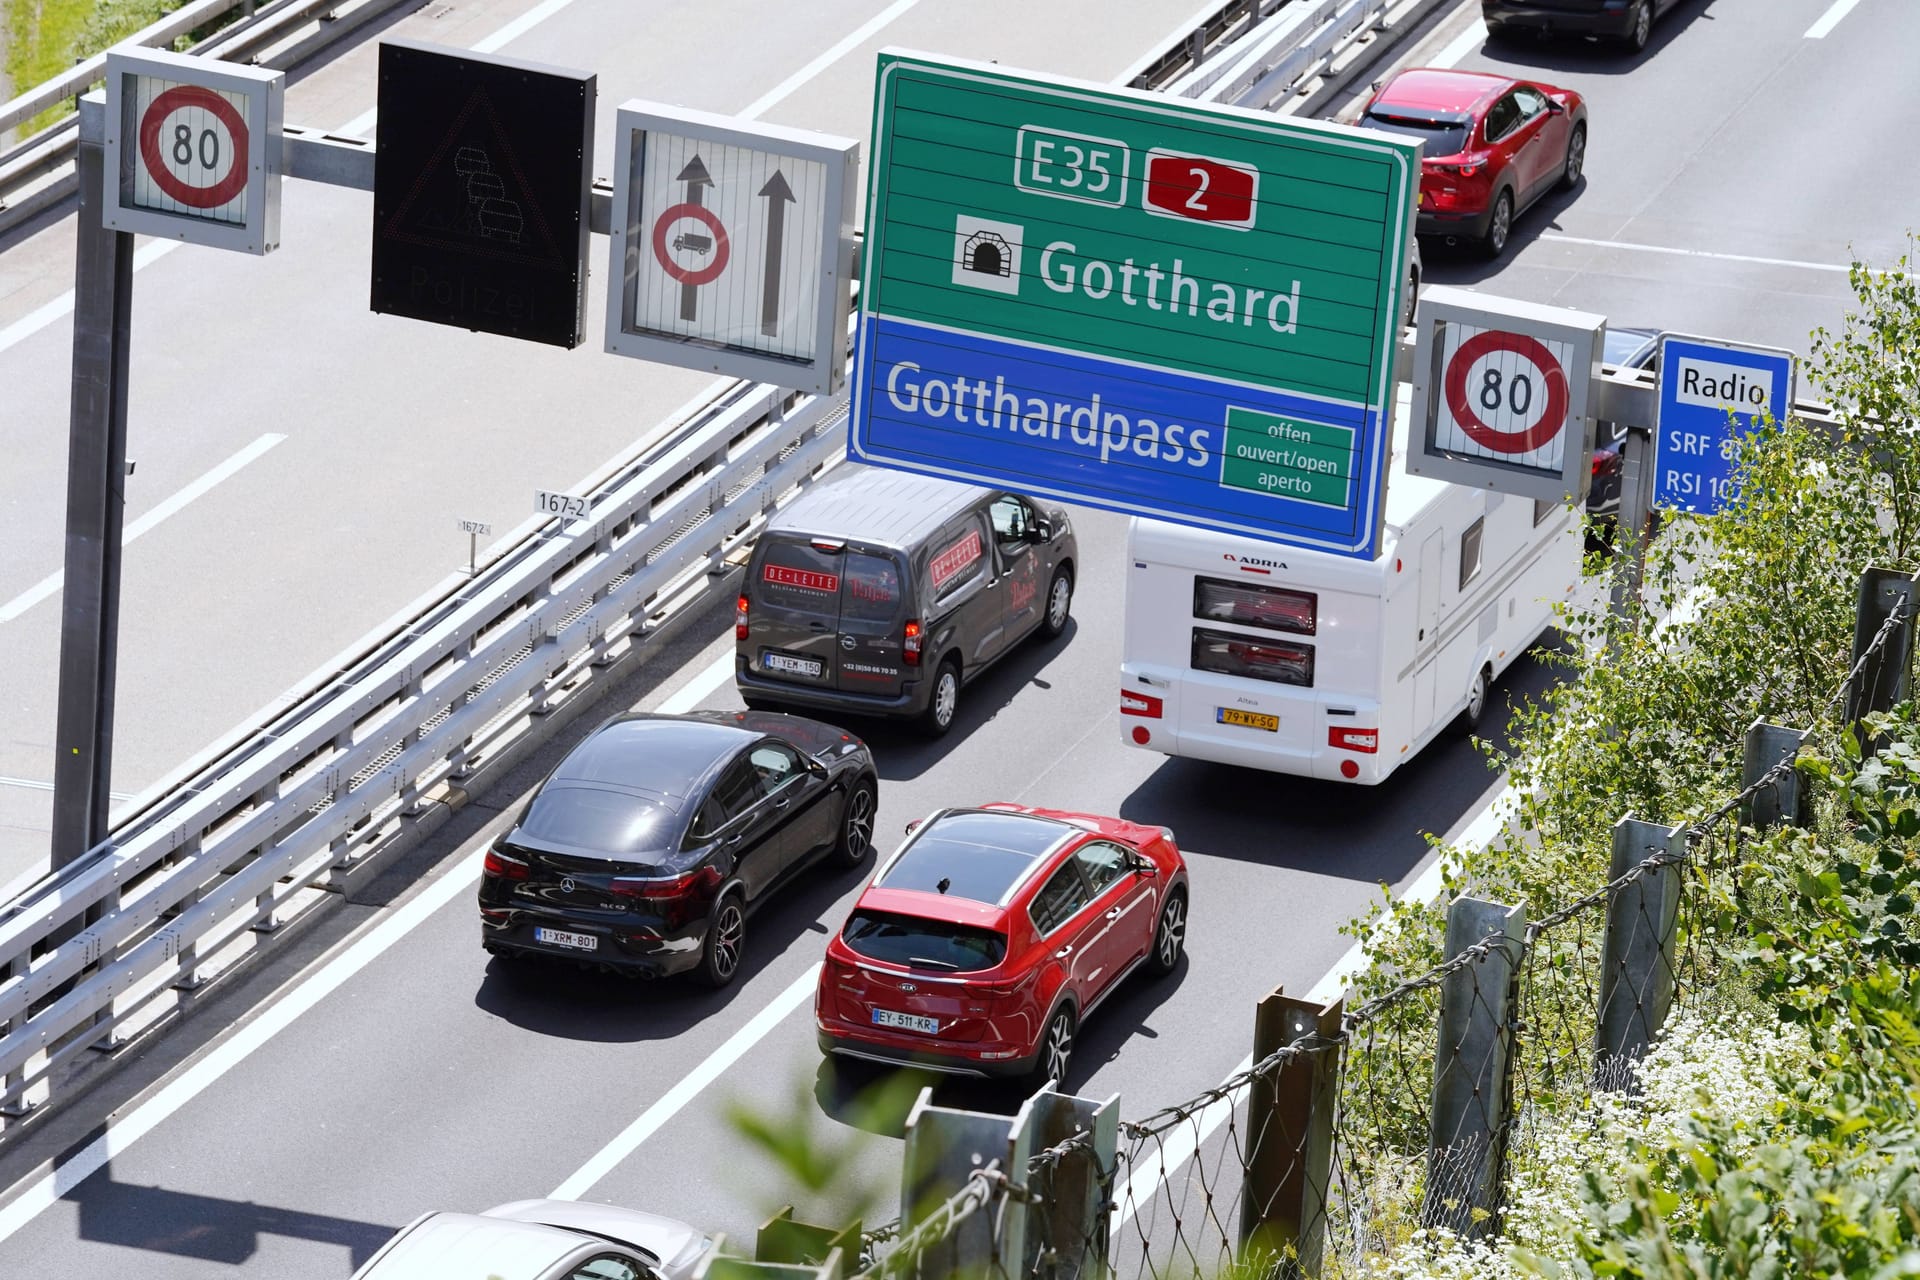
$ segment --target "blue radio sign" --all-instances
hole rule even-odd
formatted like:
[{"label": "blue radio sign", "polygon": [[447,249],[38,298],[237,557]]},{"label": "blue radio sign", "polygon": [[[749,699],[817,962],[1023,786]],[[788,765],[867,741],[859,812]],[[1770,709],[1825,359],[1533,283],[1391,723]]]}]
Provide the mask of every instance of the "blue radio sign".
[{"label": "blue radio sign", "polygon": [[1738,497],[1737,471],[1743,440],[1768,417],[1783,417],[1794,401],[1795,356],[1789,351],[1664,334],[1660,341],[1658,398],[1655,427],[1655,480],[1652,502],[1661,509],[1715,515]]}]

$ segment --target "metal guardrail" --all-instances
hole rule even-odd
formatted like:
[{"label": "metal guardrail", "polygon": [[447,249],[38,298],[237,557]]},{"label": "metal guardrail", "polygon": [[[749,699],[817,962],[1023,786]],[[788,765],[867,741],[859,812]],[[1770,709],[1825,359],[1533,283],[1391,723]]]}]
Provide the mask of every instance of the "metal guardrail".
[{"label": "metal guardrail", "polygon": [[[129,37],[122,45],[169,46],[180,37],[236,14],[243,16],[194,45],[190,54],[284,69],[297,65],[394,10],[423,5],[427,0],[195,0]],[[70,116],[0,149],[0,236],[72,195],[76,189],[72,168],[78,145],[77,117]],[[0,106],[0,137],[50,108],[70,100],[104,81],[105,57],[102,52]]]},{"label": "metal guardrail", "polygon": [[[738,382],[596,487],[590,524],[569,533],[555,520],[534,518],[510,534],[478,577],[427,597],[387,633],[362,640],[253,731],[237,731],[140,797],[108,842],[0,907],[0,1136],[58,1089],[62,1067],[87,1049],[112,1047],[172,1012],[181,997],[252,949],[250,943],[377,862],[423,814],[457,805],[474,774],[540,738],[540,725],[583,705],[604,685],[593,672],[644,651],[677,621],[700,611],[773,508],[843,454],[846,404]],[[1307,64],[1325,67],[1329,32],[1364,33],[1389,7],[1378,0],[1237,0],[1200,14],[1191,30],[1122,76],[1120,83],[1160,82],[1217,67],[1200,94],[1229,102],[1270,82],[1286,42],[1258,20],[1280,13]],[[259,15],[307,15],[327,6],[292,0]],[[360,0],[362,13],[420,0]],[[1402,7],[1430,8],[1437,0],[1401,0]]]}]

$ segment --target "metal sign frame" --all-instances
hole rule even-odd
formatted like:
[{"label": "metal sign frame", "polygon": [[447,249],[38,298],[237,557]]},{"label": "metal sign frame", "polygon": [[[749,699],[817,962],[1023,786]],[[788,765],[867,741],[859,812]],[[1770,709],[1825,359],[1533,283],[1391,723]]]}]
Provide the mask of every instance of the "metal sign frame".
[{"label": "metal sign frame", "polygon": [[[1652,431],[1651,479],[1647,489],[1649,506],[1654,509],[1711,515],[1720,512],[1727,494],[1715,496],[1705,508],[1672,502],[1661,486],[1662,463],[1666,455],[1668,397],[1669,340],[1700,346],[1737,357],[1729,363],[1771,375],[1775,372],[1761,363],[1742,361],[1737,356],[1783,357],[1787,364],[1781,396],[1776,403],[1788,410],[1796,400],[1800,357],[1788,349],[1761,344],[1732,341],[1664,330],[1656,336],[1656,386]],[[1729,405],[1717,414],[1703,409],[1698,412],[1711,418],[1715,430],[1726,432],[1728,412],[1748,418],[1744,431],[1752,431],[1754,414]],[[1722,460],[1729,464],[1724,470],[1729,476],[1738,466],[1738,458],[1726,458],[1724,450],[1734,437],[1726,435],[1721,438]],[[1712,483],[1713,478],[1703,470],[1694,473]]]},{"label": "metal sign frame", "polygon": [[[886,49],[878,67],[849,455],[852,459],[1363,559],[1377,555],[1391,455],[1394,366],[1414,231],[1419,145],[1410,139],[966,60]],[[1336,220],[1367,232],[1329,246],[1322,240]]]},{"label": "metal sign frame", "polygon": [[[282,134],[285,72],[261,67],[245,66],[161,50],[125,46],[106,53],[106,133],[102,225],[110,230],[136,233],[228,250],[263,255],[279,247],[283,154]],[[206,216],[151,208],[134,202],[132,185],[143,151],[141,123],[128,118],[137,103],[132,81],[138,77],[162,80],[181,87],[241,97],[246,106],[238,113],[248,133],[245,178],[233,196],[244,194],[245,220],[237,224]]]},{"label": "metal sign frame", "polygon": [[[1404,466],[1407,473],[1543,501],[1583,501],[1591,484],[1591,458],[1596,433],[1592,389],[1600,375],[1604,349],[1605,318],[1597,314],[1486,295],[1448,286],[1430,286],[1421,296],[1417,310],[1410,421]],[[1441,401],[1445,393],[1445,370],[1441,369],[1447,327],[1454,325],[1503,330],[1539,344],[1564,342],[1572,351],[1564,371],[1567,385],[1561,465],[1556,468],[1528,465],[1440,447],[1438,438]]]},{"label": "metal sign frame", "polygon": [[[648,101],[630,100],[617,109],[615,131],[615,176],[610,219],[605,349],[610,353],[761,382],[818,395],[834,395],[844,387],[847,358],[846,336],[855,252],[853,221],[858,199],[859,142],[847,138]],[[810,357],[795,359],[738,345],[641,327],[635,319],[642,264],[653,251],[650,233],[640,225],[647,141],[655,133],[698,139],[712,145],[792,158],[826,168],[816,271],[812,272],[813,351]]]}]

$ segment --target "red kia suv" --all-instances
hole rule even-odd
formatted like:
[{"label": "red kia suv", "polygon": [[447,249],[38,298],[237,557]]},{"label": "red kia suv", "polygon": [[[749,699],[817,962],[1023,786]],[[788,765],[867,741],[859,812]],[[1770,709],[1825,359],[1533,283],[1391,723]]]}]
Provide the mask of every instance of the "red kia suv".
[{"label": "red kia suv", "polygon": [[827,948],[814,1007],[822,1052],[965,1075],[1021,1077],[1033,1086],[1065,1077],[1079,1025],[1137,967],[1162,976],[1176,969],[1184,946],[1189,894],[1186,864],[1169,830],[1111,818],[995,803],[981,808],[943,810],[911,829],[910,839],[883,865]]},{"label": "red kia suv", "polygon": [[1362,127],[1420,138],[1424,144],[1416,223],[1418,233],[1474,240],[1492,258],[1505,251],[1515,217],[1550,189],[1576,187],[1583,172],[1589,117],[1583,98],[1574,91],[1493,74],[1416,67],[1397,74],[1373,94],[1357,123]]}]

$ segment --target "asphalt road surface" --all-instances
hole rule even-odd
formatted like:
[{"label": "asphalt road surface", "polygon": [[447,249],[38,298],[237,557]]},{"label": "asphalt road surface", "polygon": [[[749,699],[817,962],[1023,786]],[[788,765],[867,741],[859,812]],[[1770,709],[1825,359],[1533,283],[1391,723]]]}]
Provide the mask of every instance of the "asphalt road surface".
[{"label": "asphalt road surface", "polygon": [[[808,1013],[812,969],[860,886],[822,871],[752,923],[747,972],[724,994],[486,961],[470,894],[476,856],[559,745],[442,831],[439,844],[208,1005],[173,1039],[0,1159],[0,1275],[343,1277],[396,1227],[428,1207],[472,1208],[557,1190],[671,1214],[739,1238],[795,1194],[728,1122],[730,1101],[789,1116],[835,1144],[865,1137],[851,1175],[889,1193],[897,1186],[899,1111],[857,1115],[839,1078],[822,1072]],[[1899,64],[1920,20],[1897,0],[1865,0],[1820,40],[1804,35],[1827,5],[1794,0],[1759,6],[1689,2],[1659,28],[1655,48],[1637,59],[1576,45],[1498,50],[1592,96],[1595,134],[1586,183],[1520,220],[1513,259],[1496,269],[1434,252],[1429,277],[1601,310],[1619,319],[1795,346],[1843,312],[1847,246],[1882,260],[1900,247],[1920,190],[1889,135],[1914,93]],[[214,678],[242,641],[257,703],[272,695],[275,636],[322,624],[312,609],[252,620],[264,634],[224,635],[231,594],[264,611],[257,580],[328,601],[378,597],[331,648],[419,589],[400,566],[445,567],[440,500],[520,502],[534,463],[562,447],[576,476],[691,389],[672,375],[583,352],[552,355],[359,314],[359,276],[295,248],[294,209],[340,198],[361,245],[364,203],[301,187],[289,202],[288,249],[262,263],[174,253],[145,272],[136,291],[157,310],[171,271],[184,321],[225,316],[246,272],[295,270],[259,308],[286,321],[305,290],[332,294],[286,346],[243,377],[251,426],[204,428],[207,448],[179,466],[178,484],[269,430],[288,437],[138,544],[180,593],[176,683]],[[1078,514],[1085,563],[1071,631],[1053,646],[1030,645],[968,691],[956,732],[937,744],[885,726],[861,726],[881,761],[881,837],[938,806],[1003,799],[1103,811],[1174,827],[1193,865],[1194,915],[1187,962],[1164,983],[1136,980],[1084,1029],[1068,1087],[1137,1116],[1217,1083],[1248,1052],[1253,1001],[1276,985],[1304,991],[1347,951],[1339,926],[1424,865],[1427,839],[1477,813],[1498,781],[1469,744],[1437,745],[1376,792],[1333,788],[1162,758],[1121,747],[1116,706],[1122,521]],[[634,92],[737,111],[881,10],[872,6],[784,19],[759,11],[666,6],[635,31],[620,0],[577,0],[508,48],[515,55],[600,67],[603,108]],[[770,118],[862,135],[871,47],[889,42],[1107,77],[1186,14],[922,5],[783,101]],[[725,610],[607,709],[738,705],[714,665],[731,648]],[[406,501],[374,514],[328,491],[325,464],[365,485],[390,484],[343,451],[389,446],[407,431],[407,453],[434,454],[439,490],[407,471]],[[154,341],[134,401],[171,385],[185,425],[200,356],[181,352],[164,368]],[[419,397],[472,381],[464,430],[487,433],[488,448],[466,449]],[[324,348],[408,403],[405,409],[309,365],[273,371]],[[340,121],[371,101],[331,78],[367,77],[343,62],[308,83]],[[698,52],[717,38],[785,20],[794,27],[722,62]],[[0,377],[32,374],[22,345],[52,364],[50,329],[0,354]],[[945,1103],[1006,1110],[1012,1096],[983,1086],[944,1085]],[[1499,700],[1543,691],[1547,670],[1525,661],[1500,684]],[[212,1020],[234,1024],[191,1061],[167,1070]],[[256,532],[222,539],[252,482]],[[39,1162],[67,1158],[74,1174],[49,1181]],[[186,693],[136,684],[141,698],[189,700]],[[231,579],[188,556],[219,553]],[[9,673],[27,659],[4,635]],[[1490,65],[1470,41],[1460,65]]]}]

